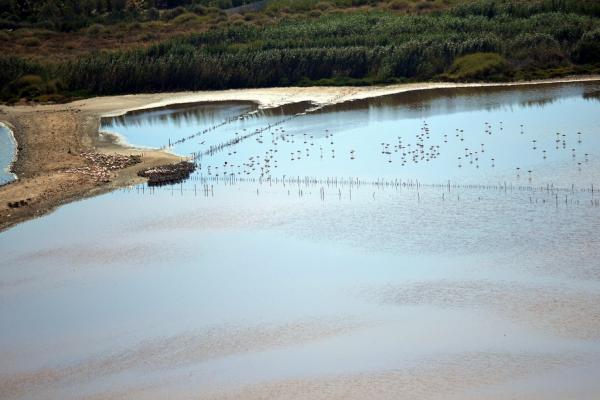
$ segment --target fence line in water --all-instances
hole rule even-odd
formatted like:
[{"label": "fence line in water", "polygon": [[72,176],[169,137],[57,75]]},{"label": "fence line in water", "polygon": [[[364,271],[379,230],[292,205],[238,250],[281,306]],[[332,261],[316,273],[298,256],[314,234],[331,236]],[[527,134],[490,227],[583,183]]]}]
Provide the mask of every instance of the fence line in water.
[{"label": "fence line in water", "polygon": [[[184,183],[159,187],[148,187],[144,184],[135,186],[135,193],[142,195],[153,195],[157,193],[177,193],[196,196],[213,197],[215,193],[215,185],[231,186],[247,184],[256,185],[256,192],[257,196],[266,191],[262,188],[280,187],[286,190],[288,195],[296,194],[300,197],[312,195],[318,190],[320,199],[324,201],[330,197],[337,197],[340,201],[343,197],[352,200],[353,190],[357,193],[361,189],[375,189],[371,196],[375,198],[378,192],[389,190],[400,191],[411,191],[415,193],[417,201],[421,202],[428,193],[420,190],[434,190],[441,191],[440,200],[445,201],[461,201],[461,195],[466,191],[482,191],[508,194],[513,193],[529,194],[528,199],[529,204],[553,204],[557,207],[561,205],[590,205],[594,207],[600,207],[600,199],[596,199],[597,187],[593,185],[586,187],[577,187],[573,184],[569,187],[562,187],[551,184],[543,185],[517,185],[505,182],[494,184],[461,184],[449,181],[437,184],[431,183],[423,183],[416,179],[379,179],[371,180],[349,177],[326,177],[322,178],[306,176],[286,177],[265,179],[257,178],[243,178],[232,175],[224,177],[194,174]],[[590,195],[590,199],[582,199],[581,195]],[[133,188],[122,189],[127,192],[132,192]],[[481,201],[482,197],[478,196],[476,200]]]},{"label": "fence line in water", "polygon": [[535,191],[551,193],[598,193],[598,188],[592,184],[585,187],[576,187],[575,183],[567,187],[554,185],[549,183],[544,185],[524,185],[505,182],[493,184],[460,184],[449,180],[445,183],[425,183],[415,179],[401,179],[397,178],[391,179],[382,178],[374,179],[361,179],[357,177],[335,177],[287,176],[266,178],[240,177],[234,174],[224,176],[216,176],[200,174],[194,174],[187,180],[204,183],[208,182],[225,184],[246,183],[256,183],[260,185],[296,185],[313,186],[324,185],[328,187],[347,186],[355,187],[366,186],[401,188],[413,189],[411,188],[435,188],[451,190],[456,189],[491,190],[507,192],[512,191]]},{"label": "fence line in water", "polygon": [[[169,137],[168,144],[161,146],[160,149],[169,149],[174,146],[216,130],[221,127],[236,121],[248,119],[255,116],[258,116],[260,110],[253,110],[251,111],[228,117],[220,122],[202,130],[194,133],[188,136],[172,141]],[[308,108],[303,112],[294,114],[282,120],[280,120],[263,128],[259,128],[236,142],[225,145],[225,143],[216,146],[212,146],[206,151],[200,154],[200,152],[193,154],[194,159],[204,154],[207,155],[211,155],[218,151],[235,144],[242,140],[258,134],[289,121],[294,118],[304,115],[309,112],[313,112],[323,107],[314,105],[310,108]],[[290,96],[283,98],[281,101],[283,105],[288,104]]]}]

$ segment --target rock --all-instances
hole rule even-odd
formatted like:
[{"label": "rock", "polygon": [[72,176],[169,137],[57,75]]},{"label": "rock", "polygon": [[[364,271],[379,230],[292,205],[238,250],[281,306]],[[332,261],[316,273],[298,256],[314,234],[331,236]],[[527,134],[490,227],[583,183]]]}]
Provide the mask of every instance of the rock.
[{"label": "rock", "polygon": [[28,202],[25,200],[18,200],[20,201],[8,202],[7,204],[9,208],[17,208],[24,207],[28,205]]}]

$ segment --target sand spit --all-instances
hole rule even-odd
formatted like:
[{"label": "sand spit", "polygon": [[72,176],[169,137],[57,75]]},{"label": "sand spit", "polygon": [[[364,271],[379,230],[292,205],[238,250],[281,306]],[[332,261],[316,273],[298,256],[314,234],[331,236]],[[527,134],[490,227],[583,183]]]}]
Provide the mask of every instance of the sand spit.
[{"label": "sand spit", "polygon": [[562,83],[596,81],[600,80],[600,76],[585,76],[521,82],[499,83],[467,83],[433,82],[402,84],[383,86],[353,87],[285,87],[254,89],[240,89],[215,91],[167,93],[152,95],[141,95],[119,96],[92,99],[94,104],[84,102],[86,106],[92,107],[101,105],[102,100],[123,105],[122,109],[105,113],[101,116],[112,117],[122,115],[131,111],[163,107],[178,104],[213,101],[250,101],[258,103],[261,108],[271,108],[294,102],[312,102],[320,106],[401,93],[424,90],[478,87],[505,87]]},{"label": "sand spit", "polygon": [[[18,223],[49,212],[62,204],[141,182],[145,179],[137,175],[138,171],[181,161],[180,157],[165,151],[134,148],[118,141],[113,135],[99,134],[100,117],[122,115],[130,111],[180,104],[211,101],[254,101],[262,108],[275,107],[294,102],[308,101],[315,103],[316,107],[349,101],[413,91],[449,88],[513,86],[592,81],[600,80],[600,76],[584,76],[546,80],[508,83],[459,83],[437,82],[365,87],[292,87],[150,94],[98,97],[60,105],[0,106],[0,118],[11,130],[17,143],[18,154],[11,170],[19,179],[0,188],[0,232]],[[139,163],[108,171],[102,179],[96,179],[94,175],[86,172],[103,168],[82,155],[92,153],[140,157]],[[14,208],[8,205],[23,201],[27,202],[26,206]]]},{"label": "sand spit", "polygon": [[[55,106],[31,106],[3,107],[0,117],[11,126],[18,145],[18,156],[12,167],[12,171],[19,179],[0,187],[0,231],[8,228],[18,223],[44,214],[53,210],[59,205],[112,190],[116,188],[143,181],[137,174],[138,170],[181,160],[170,153],[129,148],[101,139],[98,133],[99,117],[97,113],[84,111],[70,106],[57,105]],[[131,156],[140,157],[140,163],[123,162]]]}]

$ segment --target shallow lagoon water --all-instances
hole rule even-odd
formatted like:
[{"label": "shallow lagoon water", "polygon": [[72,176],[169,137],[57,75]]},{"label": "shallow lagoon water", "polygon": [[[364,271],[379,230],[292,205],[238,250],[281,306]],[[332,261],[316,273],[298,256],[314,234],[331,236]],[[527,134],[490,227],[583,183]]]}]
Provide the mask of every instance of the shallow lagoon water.
[{"label": "shallow lagoon water", "polygon": [[[178,154],[196,156],[200,165],[200,173],[207,176],[235,176],[240,178],[325,177],[370,179],[385,178],[423,181],[429,183],[446,183],[448,179],[461,182],[496,183],[499,178],[543,185],[550,182],[590,184],[598,178],[597,171],[586,167],[600,144],[594,113],[598,110],[598,100],[585,94],[598,91],[599,83],[588,83],[508,88],[479,88],[423,91],[350,102],[322,108],[304,113],[314,107],[307,104],[260,110],[243,110],[242,103],[235,106],[230,103],[222,108],[229,110],[229,116],[201,111],[195,118],[191,107],[184,108],[187,114],[177,112],[158,121],[151,112],[103,120],[102,130],[119,132],[131,143],[158,147],[171,145],[170,149]],[[582,174],[571,173],[563,182],[557,182],[556,164],[569,164]]]},{"label": "shallow lagoon water", "polygon": [[[137,145],[160,146],[227,121],[221,126],[172,147],[181,155],[195,153],[201,168],[184,184],[157,188],[139,186],[71,204],[46,217],[22,224],[0,235],[0,318],[4,323],[0,339],[0,397],[5,398],[453,398],[593,398],[600,390],[594,371],[600,368],[600,245],[597,233],[600,208],[592,185],[598,182],[598,134],[600,102],[583,97],[595,84],[575,84],[533,88],[422,92],[333,106],[298,116],[307,105],[262,111],[251,105],[230,103],[196,113],[186,108],[187,118],[172,118],[164,111],[135,114],[135,125],[127,116],[102,124]],[[405,144],[418,145],[422,134],[424,143],[440,144],[440,157],[402,166],[401,155],[393,151],[401,135]],[[315,149],[293,162],[284,149],[304,148],[304,132],[312,149],[334,141],[335,158],[322,157]],[[209,147],[282,120],[275,135],[264,131],[212,154]],[[483,142],[485,149],[478,168],[469,163],[458,168],[456,154]],[[566,149],[551,147],[557,131],[565,135]],[[530,141],[537,137],[548,153],[546,160]],[[517,174],[514,164],[535,172]],[[463,141],[450,133],[463,128]],[[380,153],[388,142],[393,155]],[[494,168],[484,159],[498,159]],[[272,166],[265,170],[264,153]]]},{"label": "shallow lagoon water", "polygon": [[7,127],[0,123],[0,185],[5,184],[15,179],[15,175],[10,172],[10,167],[14,158],[15,153],[16,149],[15,143],[11,133]]}]

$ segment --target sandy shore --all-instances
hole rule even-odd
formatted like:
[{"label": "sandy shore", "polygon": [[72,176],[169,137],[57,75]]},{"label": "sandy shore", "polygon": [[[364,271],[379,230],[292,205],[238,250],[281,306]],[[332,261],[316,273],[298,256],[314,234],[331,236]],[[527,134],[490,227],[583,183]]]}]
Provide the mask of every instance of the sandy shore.
[{"label": "sandy shore", "polygon": [[[17,158],[12,167],[12,172],[18,176],[17,180],[0,188],[0,231],[8,228],[18,223],[50,212],[62,204],[102,193],[141,181],[137,174],[140,169],[162,164],[178,161],[179,157],[163,152],[127,148],[102,139],[98,134],[99,114],[83,110],[72,105],[23,107],[0,108],[0,117],[12,130],[17,142]],[[73,173],[72,171],[97,168],[94,163],[84,157],[82,153],[97,153],[143,155],[141,163],[127,168],[111,172],[109,182],[100,181],[93,176],[85,173]],[[16,209],[9,207],[9,203],[24,202],[27,204]]]},{"label": "sandy shore", "polygon": [[[533,85],[600,80],[600,75],[510,83],[459,83],[435,82],[366,87],[296,87],[148,94],[99,97],[58,105],[17,106],[13,107],[0,106],[0,120],[11,128],[18,144],[18,156],[11,169],[19,178],[13,183],[0,187],[0,232],[18,223],[50,212],[62,204],[103,193],[142,181],[136,174],[141,169],[181,160],[176,156],[164,151],[132,148],[110,140],[98,132],[101,117],[121,115],[129,111],[179,104],[208,101],[253,101],[266,108],[294,102],[308,101],[323,105],[413,91],[446,88]],[[64,172],[89,167],[91,162],[81,155],[87,152],[129,155],[143,155],[142,163],[112,172],[109,182],[99,182],[89,175]],[[28,205],[11,209],[7,204],[24,200]]]}]

